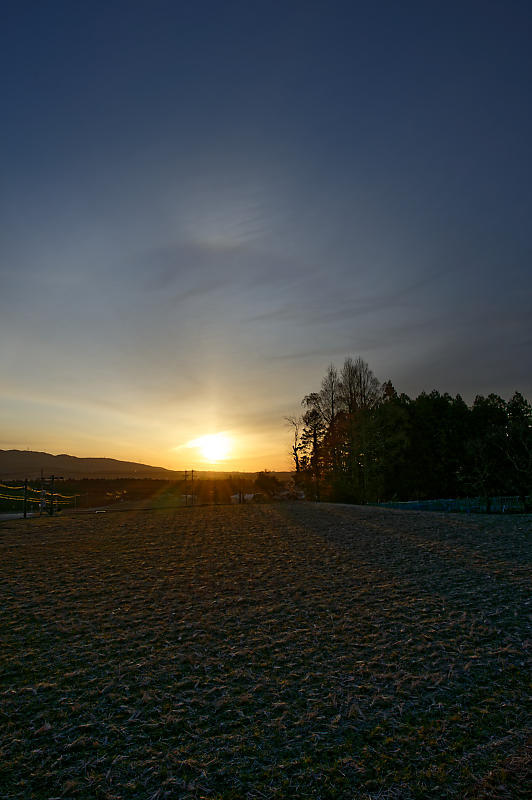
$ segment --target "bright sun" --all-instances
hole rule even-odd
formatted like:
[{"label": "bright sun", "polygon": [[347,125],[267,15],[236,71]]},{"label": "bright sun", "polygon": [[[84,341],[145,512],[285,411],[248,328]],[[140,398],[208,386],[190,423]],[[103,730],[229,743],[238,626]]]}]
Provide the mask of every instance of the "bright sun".
[{"label": "bright sun", "polygon": [[231,448],[231,443],[228,437],[222,433],[212,434],[203,436],[195,440],[191,444],[199,449],[206,461],[213,463],[223,460],[226,458]]}]

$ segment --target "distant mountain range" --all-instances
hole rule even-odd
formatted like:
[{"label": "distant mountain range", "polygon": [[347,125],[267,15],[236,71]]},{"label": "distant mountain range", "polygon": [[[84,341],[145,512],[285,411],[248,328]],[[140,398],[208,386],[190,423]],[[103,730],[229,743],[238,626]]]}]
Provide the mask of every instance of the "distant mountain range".
[{"label": "distant mountain range", "polygon": [[42,470],[45,476],[54,475],[72,479],[89,478],[149,478],[173,480],[182,479],[183,471],[175,471],[134,462],[121,461],[109,458],[80,458],[66,454],[54,455],[44,452],[12,450],[0,450],[0,480],[17,480],[25,478],[39,478]]},{"label": "distant mountain range", "polygon": [[[168,480],[181,480],[184,476],[184,471],[171,470],[139,463],[106,458],[80,458],[66,454],[54,455],[44,452],[13,450],[0,450],[0,480],[18,480],[39,478],[42,472],[47,477],[53,475],[67,479],[98,478],[134,478]],[[199,477],[208,478],[221,478],[237,474],[255,476],[256,473],[240,473],[236,470],[230,472],[196,471]],[[289,473],[273,473],[282,479],[289,478]]]}]

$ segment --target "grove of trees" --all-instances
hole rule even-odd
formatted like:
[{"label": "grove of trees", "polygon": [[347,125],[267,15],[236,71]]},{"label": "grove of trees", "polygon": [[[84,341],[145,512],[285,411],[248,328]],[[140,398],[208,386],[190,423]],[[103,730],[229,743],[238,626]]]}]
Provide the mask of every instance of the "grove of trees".
[{"label": "grove of trees", "polygon": [[495,394],[477,396],[470,407],[459,397],[436,391],[424,392],[414,399],[397,393],[390,381],[381,384],[363,359],[346,358],[340,370],[331,364],[322,380],[320,389],[305,396],[302,401],[302,416],[289,418],[293,433],[292,452],[297,482],[304,487],[308,498],[360,503],[393,500],[429,499],[473,496],[518,495],[523,503],[532,490],[532,405],[517,391],[508,402]]}]

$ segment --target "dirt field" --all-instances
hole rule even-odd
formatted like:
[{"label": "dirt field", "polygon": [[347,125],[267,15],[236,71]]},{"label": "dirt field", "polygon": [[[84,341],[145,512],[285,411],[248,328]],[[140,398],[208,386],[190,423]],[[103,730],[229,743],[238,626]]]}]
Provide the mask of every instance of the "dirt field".
[{"label": "dirt field", "polygon": [[0,798],[143,798],[381,798],[501,798],[528,798],[530,779],[527,737],[529,675],[526,650],[530,643],[530,517],[469,517],[302,503],[290,505],[179,509],[174,512],[133,512],[10,521],[0,525]]}]

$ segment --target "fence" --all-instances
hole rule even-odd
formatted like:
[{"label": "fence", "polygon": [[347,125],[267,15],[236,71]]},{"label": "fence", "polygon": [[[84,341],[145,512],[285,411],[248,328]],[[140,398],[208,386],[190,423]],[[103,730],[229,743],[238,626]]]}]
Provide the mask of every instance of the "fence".
[{"label": "fence", "polygon": [[522,513],[532,506],[532,495],[525,497],[525,503],[517,496],[476,497],[472,498],[445,499],[400,501],[391,501],[375,504],[381,507],[411,510],[470,513]]},{"label": "fence", "polygon": [[[65,495],[55,491],[53,482],[48,487],[44,481],[40,488],[31,487],[26,480],[23,485],[19,486],[0,483],[0,512],[7,509],[12,510],[22,504],[21,512],[25,517],[28,509],[42,513],[48,513],[52,514],[54,510],[59,510],[60,506],[75,505],[79,495]],[[22,494],[8,494],[8,492],[22,492]]]}]

